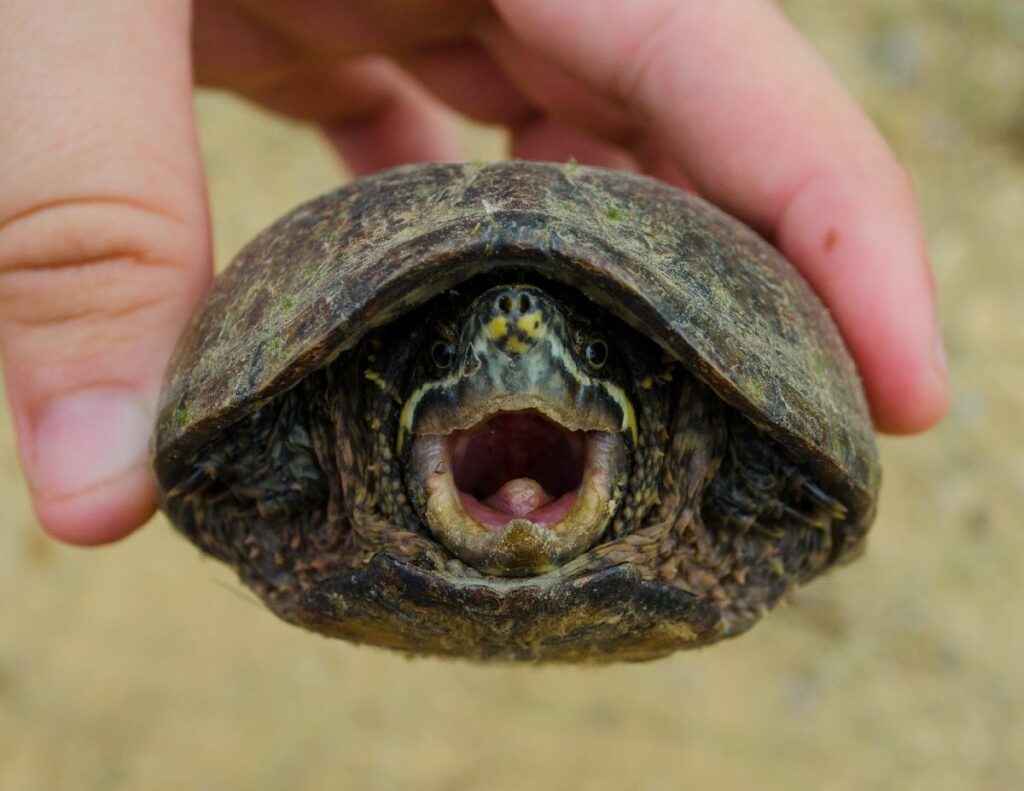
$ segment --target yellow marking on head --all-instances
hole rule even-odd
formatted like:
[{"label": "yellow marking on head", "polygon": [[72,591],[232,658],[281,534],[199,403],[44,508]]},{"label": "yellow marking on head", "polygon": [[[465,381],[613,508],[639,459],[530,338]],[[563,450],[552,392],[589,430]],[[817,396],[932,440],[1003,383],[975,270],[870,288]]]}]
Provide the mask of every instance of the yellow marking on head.
[{"label": "yellow marking on head", "polygon": [[497,316],[490,320],[486,326],[488,336],[492,341],[496,342],[505,337],[508,333],[508,322],[506,318],[501,316]]},{"label": "yellow marking on head", "polygon": [[633,405],[623,389],[616,385],[609,382],[600,382],[601,385],[618,404],[623,414],[621,428],[620,430],[629,430],[635,447],[638,443],[638,431],[635,412]]},{"label": "yellow marking on head", "polygon": [[538,338],[544,330],[543,314],[541,310],[537,310],[524,315],[519,318],[516,325],[518,329],[532,339]]},{"label": "yellow marking on head", "polygon": [[412,418],[415,408],[425,392],[426,387],[420,386],[409,398],[403,406],[400,414],[396,444],[396,454],[401,455],[406,433],[412,429]]},{"label": "yellow marking on head", "polygon": [[515,354],[524,354],[530,347],[530,345],[521,341],[516,335],[511,335],[505,344],[505,350],[510,353]]},{"label": "yellow marking on head", "polygon": [[673,381],[672,371],[670,369],[662,373],[660,377],[663,382],[669,382]]},{"label": "yellow marking on head", "polygon": [[368,380],[372,382],[384,392],[388,395],[397,403],[401,403],[401,399],[396,389],[378,373],[370,368],[364,370],[364,377]]},{"label": "yellow marking on head", "polygon": [[438,389],[442,389],[450,387],[460,378],[456,375],[439,381],[429,382],[421,385],[415,389],[403,405],[400,413],[396,441],[396,454],[400,455],[403,449],[406,436],[412,432],[415,413],[419,403],[428,392]]},{"label": "yellow marking on head", "polygon": [[637,384],[643,389],[651,389],[653,386],[653,380],[651,376],[646,376]]}]

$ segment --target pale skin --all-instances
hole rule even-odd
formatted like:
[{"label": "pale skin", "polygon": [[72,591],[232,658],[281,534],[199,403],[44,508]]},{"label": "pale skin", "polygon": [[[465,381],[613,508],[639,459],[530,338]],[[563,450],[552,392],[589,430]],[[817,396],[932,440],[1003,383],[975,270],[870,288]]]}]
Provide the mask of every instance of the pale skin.
[{"label": "pale skin", "polygon": [[912,434],[936,424],[946,410],[948,393],[927,257],[909,179],[878,131],[769,0],[252,0],[49,0],[0,6],[0,300],[0,351],[22,461],[39,521],[51,535],[78,545],[118,540],[148,519],[156,504],[147,446],[163,370],[175,339],[211,277],[209,223],[192,107],[193,81],[234,90],[273,110],[319,124],[353,171],[362,174],[409,161],[465,159],[453,129],[451,111],[510,130],[512,156],[635,168],[696,191],[757,228],[796,264],[832,311],[862,374],[876,424],[881,431]]}]

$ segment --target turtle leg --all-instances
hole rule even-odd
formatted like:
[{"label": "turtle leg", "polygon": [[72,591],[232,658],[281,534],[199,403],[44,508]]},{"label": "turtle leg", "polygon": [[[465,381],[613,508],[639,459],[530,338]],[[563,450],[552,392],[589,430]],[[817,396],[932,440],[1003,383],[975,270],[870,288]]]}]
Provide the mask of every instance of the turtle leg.
[{"label": "turtle leg", "polygon": [[755,619],[797,585],[815,576],[831,563],[833,552],[833,531],[841,525],[847,514],[845,507],[814,483],[808,472],[789,458],[781,447],[736,413],[728,421],[728,441],[717,473],[703,494],[701,508],[703,523],[729,564],[720,570],[720,580],[738,625]]},{"label": "turtle leg", "polygon": [[843,505],[815,484],[808,472],[789,459],[781,447],[720,399],[693,376],[682,370],[676,372],[667,431],[662,434],[658,507],[650,509],[641,527],[601,550],[624,560],[638,560],[657,569],[657,578],[719,604],[731,634],[747,628],[796,585],[817,574],[832,561],[832,529],[847,516]]},{"label": "turtle leg", "polygon": [[702,510],[710,527],[719,531],[745,534],[752,530],[776,539],[785,575],[801,583],[815,574],[830,561],[833,524],[846,518],[846,508],[814,483],[810,475],[804,469],[787,458],[782,449],[746,421],[738,418],[730,424],[728,448],[719,472],[705,495]]},{"label": "turtle leg", "polygon": [[[317,449],[315,421],[310,420],[302,394],[294,391],[270,403],[226,431],[224,440],[215,450],[197,456],[191,472],[167,492],[163,505],[175,525],[206,552],[234,566],[242,578],[269,600],[284,597],[299,585],[304,565],[320,554],[325,538],[319,533],[334,498],[328,461]],[[343,525],[334,525],[331,545],[336,544],[348,529]]]}]

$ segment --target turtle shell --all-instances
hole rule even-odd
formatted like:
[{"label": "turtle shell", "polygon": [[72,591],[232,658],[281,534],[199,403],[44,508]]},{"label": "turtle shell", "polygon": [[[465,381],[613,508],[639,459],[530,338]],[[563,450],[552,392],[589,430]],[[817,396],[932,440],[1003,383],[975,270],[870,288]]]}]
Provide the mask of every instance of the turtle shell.
[{"label": "turtle shell", "polygon": [[[215,282],[179,342],[162,395],[154,445],[156,475],[166,486],[178,479],[191,456],[228,427],[355,344],[368,332],[442,292],[496,265],[513,265],[568,284],[660,345],[808,467],[850,511],[849,525],[869,525],[881,473],[870,417],[857,371],[827,310],[793,267],[768,243],[749,228],[700,199],[644,176],[571,164],[504,162],[491,164],[428,164],[402,167],[354,182],[297,208],[256,237]],[[851,554],[864,530],[850,530],[836,549],[836,559]]]}]

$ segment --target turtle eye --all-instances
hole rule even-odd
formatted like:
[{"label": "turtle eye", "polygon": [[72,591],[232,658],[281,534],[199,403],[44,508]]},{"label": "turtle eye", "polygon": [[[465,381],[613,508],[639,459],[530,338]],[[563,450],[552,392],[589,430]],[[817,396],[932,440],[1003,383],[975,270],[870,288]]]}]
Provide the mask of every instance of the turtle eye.
[{"label": "turtle eye", "polygon": [[606,362],[608,355],[608,348],[605,342],[599,339],[593,339],[588,342],[584,350],[584,356],[590,366],[595,369],[600,369]]},{"label": "turtle eye", "polygon": [[436,341],[431,348],[431,357],[434,364],[441,369],[446,369],[450,367],[455,357],[455,348],[453,344],[442,341]]}]

